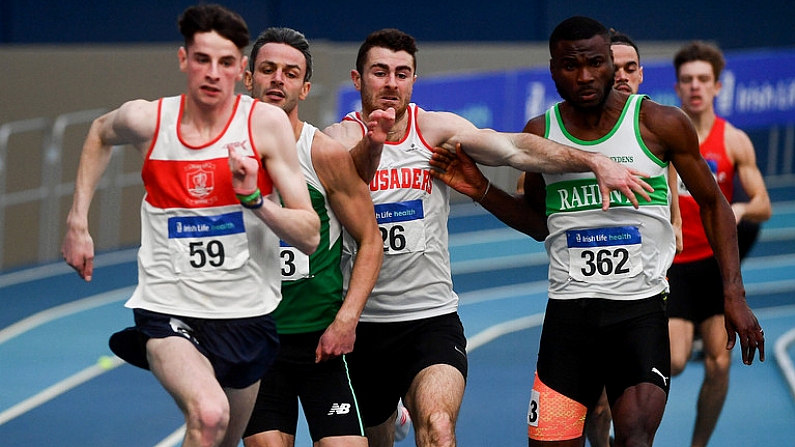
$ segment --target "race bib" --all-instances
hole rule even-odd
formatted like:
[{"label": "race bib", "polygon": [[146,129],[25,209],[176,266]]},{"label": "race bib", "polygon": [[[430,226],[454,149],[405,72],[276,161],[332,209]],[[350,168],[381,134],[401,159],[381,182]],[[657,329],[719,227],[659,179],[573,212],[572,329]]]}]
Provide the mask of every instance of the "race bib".
[{"label": "race bib", "polygon": [[536,389],[532,389],[528,408],[527,417],[527,422],[528,426],[534,427],[538,427],[539,423],[539,406],[540,394]]},{"label": "race bib", "polygon": [[285,241],[280,241],[281,277],[283,281],[294,281],[305,278],[310,277],[310,271],[309,256],[305,254],[296,248],[289,245]]},{"label": "race bib", "polygon": [[576,230],[570,230],[566,232],[570,263],[569,268],[569,276],[575,280],[589,282],[605,282],[634,276],[642,272],[641,249],[641,236],[639,228],[632,226]]},{"label": "race bib", "polygon": [[425,250],[425,233],[423,201],[418,199],[410,201],[375,205],[376,220],[382,237],[384,254],[390,255],[413,252],[421,252]]},{"label": "race bib", "polygon": [[243,266],[249,258],[248,243],[242,212],[239,211],[213,216],[176,216],[168,218],[168,234],[169,246],[175,271],[189,276],[193,273],[237,269]]}]

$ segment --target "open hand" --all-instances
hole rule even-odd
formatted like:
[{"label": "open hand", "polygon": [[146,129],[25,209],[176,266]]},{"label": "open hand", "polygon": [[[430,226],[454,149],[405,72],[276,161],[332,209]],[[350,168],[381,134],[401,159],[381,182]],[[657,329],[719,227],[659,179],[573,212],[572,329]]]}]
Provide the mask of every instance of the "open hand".
[{"label": "open hand", "polygon": [[488,185],[489,181],[482,173],[473,159],[466,154],[461,148],[461,144],[457,144],[454,153],[443,147],[435,147],[430,163],[432,168],[431,173],[432,177],[439,179],[455,190],[475,200],[482,196]]}]

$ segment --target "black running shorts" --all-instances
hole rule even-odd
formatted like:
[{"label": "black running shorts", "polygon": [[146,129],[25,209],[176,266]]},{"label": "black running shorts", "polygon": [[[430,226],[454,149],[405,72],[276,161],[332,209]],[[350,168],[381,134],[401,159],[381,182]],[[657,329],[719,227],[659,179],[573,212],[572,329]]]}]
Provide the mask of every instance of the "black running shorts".
[{"label": "black running shorts", "polygon": [[387,420],[397,409],[398,400],[405,396],[415,376],[425,368],[437,364],[447,364],[456,368],[466,380],[468,366],[466,352],[466,340],[461,322],[456,312],[447,315],[412,321],[389,323],[375,323],[359,322],[357,329],[357,337],[354,350],[348,357],[354,387],[366,427],[376,426]]}]

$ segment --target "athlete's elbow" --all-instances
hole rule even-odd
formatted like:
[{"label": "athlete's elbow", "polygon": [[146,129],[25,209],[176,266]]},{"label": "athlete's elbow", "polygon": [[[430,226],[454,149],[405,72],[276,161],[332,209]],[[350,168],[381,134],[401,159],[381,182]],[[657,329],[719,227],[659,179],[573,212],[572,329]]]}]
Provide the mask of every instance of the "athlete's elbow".
[{"label": "athlete's elbow", "polygon": [[304,239],[301,244],[298,244],[297,247],[300,251],[307,255],[312,255],[316,251],[320,241],[319,233],[315,233]]},{"label": "athlete's elbow", "polygon": [[296,247],[305,254],[310,255],[315,252],[320,242],[320,222],[318,216],[312,211],[310,216],[308,216],[306,221],[307,227],[305,231],[304,236],[301,241],[300,245]]}]

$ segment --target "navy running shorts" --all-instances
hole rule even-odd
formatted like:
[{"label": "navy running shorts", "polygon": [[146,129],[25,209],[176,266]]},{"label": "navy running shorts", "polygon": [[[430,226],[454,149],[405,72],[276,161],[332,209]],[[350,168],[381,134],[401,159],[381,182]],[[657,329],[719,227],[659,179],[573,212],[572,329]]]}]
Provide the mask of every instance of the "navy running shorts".
[{"label": "navy running shorts", "polygon": [[216,377],[222,387],[238,389],[246,388],[259,380],[274,360],[278,349],[278,336],[273,318],[269,315],[236,319],[205,319],[166,315],[142,309],[134,309],[135,326],[123,330],[112,335],[109,341],[110,348],[118,356],[133,365],[145,369],[149,369],[146,351],[146,342],[151,338],[163,338],[171,336],[181,336],[191,341],[198,351],[208,358],[215,371]]}]

